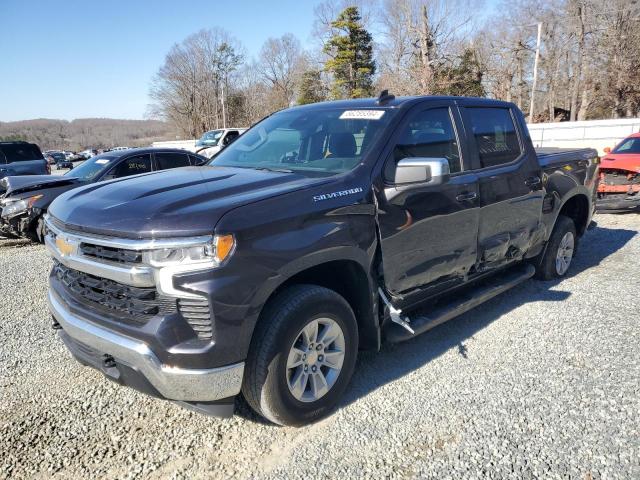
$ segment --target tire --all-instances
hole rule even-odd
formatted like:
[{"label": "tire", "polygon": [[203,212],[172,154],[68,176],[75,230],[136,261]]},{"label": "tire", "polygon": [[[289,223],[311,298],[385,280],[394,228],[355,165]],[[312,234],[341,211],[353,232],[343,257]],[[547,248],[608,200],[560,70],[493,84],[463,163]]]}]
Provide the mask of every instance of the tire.
[{"label": "tire", "polygon": [[44,216],[40,215],[33,223],[33,227],[27,232],[27,236],[28,236],[30,240],[40,243],[44,243]]},{"label": "tire", "polygon": [[[567,216],[559,215],[546,248],[543,252],[541,259],[536,264],[536,278],[543,280],[548,280],[560,278],[566,275],[578,245],[578,239],[574,222]],[[563,257],[565,261],[560,261],[558,257]]]},{"label": "tire", "polygon": [[[290,426],[299,426],[315,422],[332,412],[346,389],[354,370],[358,349],[358,328],[352,309],[344,298],[330,289],[312,285],[296,285],[288,288],[267,304],[254,333],[246,364],[242,393],[253,410],[275,424]],[[312,341],[305,343],[312,335],[305,336],[302,330],[312,331],[317,326],[316,344]],[[321,341],[323,337],[336,337],[336,341],[325,345]],[[329,368],[329,358],[338,359],[333,368]],[[321,375],[325,380],[324,385],[319,379]],[[343,351],[342,362],[338,360]],[[301,352],[306,352],[304,361]],[[323,353],[327,353],[323,364]],[[300,361],[299,365],[290,367]]]}]

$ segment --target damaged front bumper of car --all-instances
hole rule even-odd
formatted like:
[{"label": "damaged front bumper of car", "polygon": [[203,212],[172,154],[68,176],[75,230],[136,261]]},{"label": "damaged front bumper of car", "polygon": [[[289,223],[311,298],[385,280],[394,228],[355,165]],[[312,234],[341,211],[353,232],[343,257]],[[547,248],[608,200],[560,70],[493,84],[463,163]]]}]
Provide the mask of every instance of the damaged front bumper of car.
[{"label": "damaged front bumper of car", "polygon": [[34,207],[32,204],[42,196],[34,196],[22,199],[8,198],[0,201],[0,232],[7,235],[29,237],[38,240],[37,235],[37,223],[43,212],[40,208]]}]

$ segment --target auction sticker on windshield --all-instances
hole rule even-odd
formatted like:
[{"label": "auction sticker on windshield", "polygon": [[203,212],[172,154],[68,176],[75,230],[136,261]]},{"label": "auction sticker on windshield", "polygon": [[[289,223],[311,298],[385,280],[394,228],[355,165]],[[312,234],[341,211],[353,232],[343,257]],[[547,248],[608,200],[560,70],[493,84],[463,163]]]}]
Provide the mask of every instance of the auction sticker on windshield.
[{"label": "auction sticker on windshield", "polygon": [[95,163],[100,164],[105,164],[109,163],[110,159],[100,159],[95,161],[97,162]]},{"label": "auction sticker on windshield", "polygon": [[383,115],[385,113],[384,110],[347,110],[342,113],[339,118],[342,119],[351,119],[374,120],[379,120]]}]

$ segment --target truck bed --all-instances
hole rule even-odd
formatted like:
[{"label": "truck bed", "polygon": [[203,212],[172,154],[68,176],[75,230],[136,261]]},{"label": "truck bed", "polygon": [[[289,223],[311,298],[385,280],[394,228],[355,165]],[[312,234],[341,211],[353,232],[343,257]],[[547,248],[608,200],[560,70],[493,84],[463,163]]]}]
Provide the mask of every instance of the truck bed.
[{"label": "truck bed", "polygon": [[535,150],[540,164],[543,168],[551,165],[592,159],[598,155],[596,150],[591,148],[560,148],[546,147],[544,148],[536,148]]}]

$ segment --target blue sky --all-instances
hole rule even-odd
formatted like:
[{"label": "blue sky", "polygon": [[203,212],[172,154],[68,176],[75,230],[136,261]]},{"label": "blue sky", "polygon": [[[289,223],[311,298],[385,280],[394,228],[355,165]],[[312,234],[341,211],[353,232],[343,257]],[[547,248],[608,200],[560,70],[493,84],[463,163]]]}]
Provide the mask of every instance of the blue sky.
[{"label": "blue sky", "polygon": [[309,43],[315,2],[304,0],[238,0],[230,1],[108,0],[0,0],[0,122],[34,118],[56,118],[69,119],[85,117],[143,118],[147,107],[149,83],[171,46],[200,29],[221,26],[243,42],[250,55],[257,53],[265,40],[289,32],[295,34],[303,44]]},{"label": "blue sky", "polygon": [[55,118],[68,119],[88,117],[143,118],[147,109],[149,84],[172,45],[203,28],[222,27],[241,41],[250,56],[256,55],[267,37],[278,37],[288,32],[297,36],[305,47],[312,43],[313,9],[319,0],[235,0],[231,1],[201,0],[0,0],[0,122],[36,118]]}]

